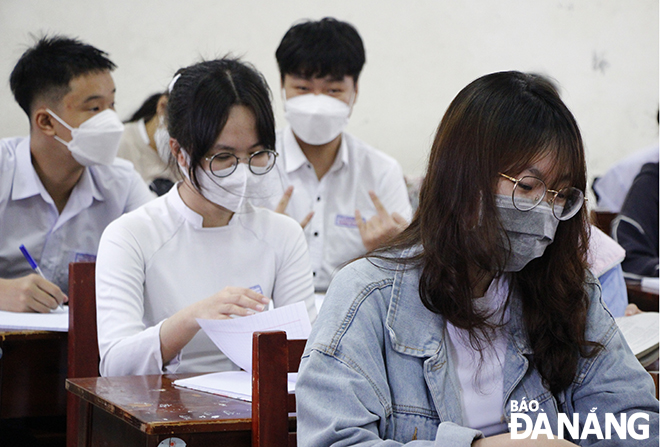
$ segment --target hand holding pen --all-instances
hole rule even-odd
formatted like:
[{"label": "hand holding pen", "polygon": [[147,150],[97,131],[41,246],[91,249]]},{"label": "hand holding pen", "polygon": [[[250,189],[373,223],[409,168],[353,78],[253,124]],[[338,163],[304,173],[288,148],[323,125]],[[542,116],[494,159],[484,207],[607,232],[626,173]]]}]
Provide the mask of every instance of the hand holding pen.
[{"label": "hand holding pen", "polygon": [[62,292],[58,286],[45,279],[33,258],[29,254],[23,245],[21,251],[37,274],[28,275],[20,278],[12,279],[4,279],[0,280],[0,307],[4,310],[23,312],[39,312],[44,313],[49,312],[62,303],[68,301],[67,296]]}]

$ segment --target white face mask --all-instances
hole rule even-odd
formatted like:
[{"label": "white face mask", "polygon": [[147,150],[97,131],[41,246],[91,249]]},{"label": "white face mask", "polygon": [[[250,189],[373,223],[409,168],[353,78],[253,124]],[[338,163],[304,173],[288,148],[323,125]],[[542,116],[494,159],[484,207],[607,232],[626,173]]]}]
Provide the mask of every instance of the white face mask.
[{"label": "white face mask", "polygon": [[500,220],[506,234],[502,245],[507,249],[506,236],[510,244],[510,253],[504,271],[509,272],[517,272],[521,270],[532,260],[542,256],[545,250],[553,241],[559,220],[554,217],[551,206],[546,202],[542,202],[536,207],[528,211],[520,211],[514,207],[511,196],[507,195],[496,195],[496,203],[500,216]]},{"label": "white face mask", "polygon": [[[198,168],[197,173],[197,177],[200,187],[200,193],[208,200],[233,212],[237,212],[242,206],[245,200],[248,181],[248,175],[250,175],[247,165],[243,163],[239,163],[235,170],[231,175],[221,178],[215,176],[209,171]],[[188,168],[180,166],[183,175],[191,182],[188,172]],[[181,149],[188,164],[190,163],[188,154]]]},{"label": "white face mask", "polygon": [[71,132],[71,141],[67,142],[56,135],[55,139],[65,145],[71,152],[74,159],[83,166],[102,165],[110,165],[114,160],[118,150],[121,137],[124,130],[124,126],[114,110],[107,109],[95,115],[81,124],[78,128],[73,128],[65,122],[49,109],[45,110]]},{"label": "white face mask", "polygon": [[291,126],[296,136],[306,143],[312,145],[320,145],[328,143],[336,138],[344,129],[348,123],[354,96],[350,105],[340,100],[324,94],[308,94],[295,96],[287,100],[285,91],[283,90],[285,117]]},{"label": "white face mask", "polygon": [[162,115],[159,119],[159,123],[154,134],[154,141],[156,145],[158,155],[163,162],[167,164],[169,161],[171,156],[170,143],[169,145],[170,136],[164,123]]}]

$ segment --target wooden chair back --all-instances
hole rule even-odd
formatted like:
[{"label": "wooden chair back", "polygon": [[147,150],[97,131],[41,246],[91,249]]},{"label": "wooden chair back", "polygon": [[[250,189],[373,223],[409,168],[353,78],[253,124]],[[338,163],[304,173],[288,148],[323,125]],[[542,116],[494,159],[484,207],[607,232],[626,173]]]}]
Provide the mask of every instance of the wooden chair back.
[{"label": "wooden chair back", "polygon": [[602,211],[591,210],[590,216],[592,223],[602,231],[609,236],[611,236],[611,224],[614,219],[617,215],[617,213]]},{"label": "wooden chair back", "polygon": [[[76,378],[95,377],[99,376],[99,355],[97,331],[95,283],[95,262],[75,262],[69,264],[69,316],[67,378]],[[79,436],[84,435],[77,432],[78,418],[85,418],[89,416],[84,412],[79,412],[78,397],[68,392],[67,401],[67,447],[79,446]]]},{"label": "wooden chair back", "polygon": [[254,332],[253,337],[252,406],[252,447],[279,446],[296,446],[296,430],[289,425],[289,413],[296,411],[295,394],[289,394],[287,386],[287,372],[297,372],[305,346],[307,340],[288,340],[284,331],[271,331],[267,332]]}]

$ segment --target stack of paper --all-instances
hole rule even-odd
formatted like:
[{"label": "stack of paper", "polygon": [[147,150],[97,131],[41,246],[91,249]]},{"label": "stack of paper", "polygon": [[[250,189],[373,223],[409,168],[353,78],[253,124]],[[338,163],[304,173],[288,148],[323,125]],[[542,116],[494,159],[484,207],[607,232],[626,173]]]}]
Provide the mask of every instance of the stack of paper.
[{"label": "stack of paper", "polygon": [[[251,402],[252,340],[252,334],[256,331],[262,331],[281,330],[287,332],[287,339],[307,339],[312,328],[304,301],[297,303],[246,317],[223,320],[197,320],[203,330],[226,356],[245,371],[229,371],[202,375],[174,381],[175,385],[200,391],[223,395]],[[289,392],[294,391],[296,374],[289,374]]]},{"label": "stack of paper", "polygon": [[644,312],[632,316],[616,318],[617,324],[625,339],[632,351],[642,364],[644,366],[648,366],[659,358],[659,341],[660,337],[659,320],[660,315],[656,312]]},{"label": "stack of paper", "polygon": [[68,305],[61,309],[56,309],[48,313],[9,312],[4,311],[0,311],[0,330],[41,330],[63,332],[68,332],[69,317],[68,312]]}]

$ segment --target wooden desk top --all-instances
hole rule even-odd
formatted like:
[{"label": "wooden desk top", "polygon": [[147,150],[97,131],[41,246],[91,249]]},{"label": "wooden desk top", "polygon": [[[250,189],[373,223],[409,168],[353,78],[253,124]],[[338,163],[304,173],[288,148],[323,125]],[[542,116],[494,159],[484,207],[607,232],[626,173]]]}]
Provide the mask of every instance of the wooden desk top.
[{"label": "wooden desk top", "polygon": [[16,339],[29,338],[33,339],[50,338],[67,338],[67,332],[48,331],[42,330],[27,330],[5,329],[0,329],[0,340]]},{"label": "wooden desk top", "polygon": [[173,386],[172,381],[193,375],[159,375],[72,379],[67,379],[66,386],[68,391],[118,417],[135,428],[149,435],[157,434],[230,431],[251,431],[251,403]]}]

